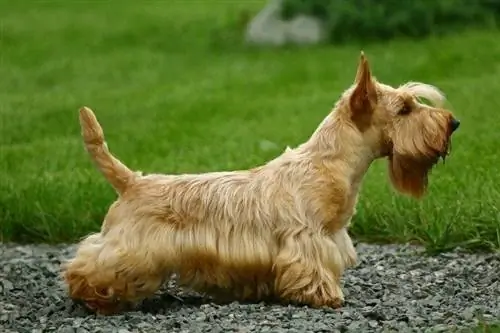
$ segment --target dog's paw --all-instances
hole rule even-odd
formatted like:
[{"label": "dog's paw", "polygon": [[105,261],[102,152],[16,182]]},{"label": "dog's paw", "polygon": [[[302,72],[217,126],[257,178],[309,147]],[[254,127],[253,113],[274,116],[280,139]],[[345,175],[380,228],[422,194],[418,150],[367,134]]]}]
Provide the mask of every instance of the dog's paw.
[{"label": "dog's paw", "polygon": [[340,308],[344,305],[344,301],[343,297],[332,296],[318,295],[317,296],[313,298],[311,306],[315,308],[332,308],[336,309]]},{"label": "dog's paw", "polygon": [[343,257],[346,268],[351,268],[356,266],[358,262],[358,260],[356,252],[350,252],[349,254],[348,252],[344,258]]}]

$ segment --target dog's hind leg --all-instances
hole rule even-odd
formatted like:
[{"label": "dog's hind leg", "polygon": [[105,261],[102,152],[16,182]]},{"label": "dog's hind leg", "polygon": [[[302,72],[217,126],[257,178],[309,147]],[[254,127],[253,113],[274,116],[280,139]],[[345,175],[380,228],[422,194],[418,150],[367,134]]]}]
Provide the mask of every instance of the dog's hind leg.
[{"label": "dog's hind leg", "polygon": [[125,246],[118,241],[113,241],[99,234],[95,234],[86,238],[81,244],[75,258],[69,261],[64,268],[64,278],[68,285],[71,298],[83,302],[90,310],[103,314],[111,314],[123,310],[126,306],[134,305],[146,297],[154,293],[161,285],[166,275],[156,262],[152,260],[140,250]]},{"label": "dog's hind leg", "polygon": [[288,232],[286,236],[280,239],[281,248],[276,258],[274,269],[276,275],[275,286],[275,292],[280,299],[286,302],[304,304],[314,307],[340,307],[343,303],[344,296],[340,286],[340,276],[344,269],[344,262],[337,246],[333,240],[318,232],[307,230],[301,230],[296,232]]}]

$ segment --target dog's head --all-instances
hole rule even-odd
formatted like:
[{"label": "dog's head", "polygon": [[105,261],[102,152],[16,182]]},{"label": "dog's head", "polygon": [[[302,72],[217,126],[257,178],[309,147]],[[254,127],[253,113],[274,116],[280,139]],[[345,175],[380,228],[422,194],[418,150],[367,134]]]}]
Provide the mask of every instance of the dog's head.
[{"label": "dog's head", "polygon": [[444,95],[435,87],[427,84],[410,82],[396,88],[380,83],[372,76],[369,64],[365,56],[361,53],[355,81],[347,96],[350,119],[372,147],[377,157],[388,157],[390,178],[395,188],[402,193],[418,198],[424,194],[427,186],[428,173],[440,158],[444,158],[448,155],[452,133],[459,127],[460,123],[449,110],[443,109]]},{"label": "dog's head", "polygon": [[[91,234],[81,241],[77,252],[75,258],[67,261],[62,264],[62,277],[67,286],[69,295],[75,302],[83,305],[92,312],[108,315],[120,312],[131,305],[117,297],[126,293],[127,286],[124,280],[119,278],[119,266],[113,265],[115,262],[114,257],[117,251],[103,251],[103,246],[102,237],[98,234]],[[109,266],[105,264],[109,262]]]},{"label": "dog's head", "polygon": [[68,285],[69,290],[68,291],[70,296],[75,302],[83,305],[90,311],[105,315],[115,314],[125,309],[128,304],[119,302],[113,297],[113,293],[110,292],[110,288],[100,288],[92,285],[84,275],[69,271],[63,275],[64,279]]},{"label": "dog's head", "polygon": [[[119,288],[123,290],[124,285],[119,285],[119,280],[112,274],[96,269],[96,259],[91,250],[84,246],[79,249],[77,257],[62,264],[62,277],[67,285],[69,297],[76,302],[83,305],[90,311],[106,315],[113,314],[122,311],[128,304],[119,301],[116,297],[115,288]],[[84,245],[89,245],[91,236],[84,241]]]}]

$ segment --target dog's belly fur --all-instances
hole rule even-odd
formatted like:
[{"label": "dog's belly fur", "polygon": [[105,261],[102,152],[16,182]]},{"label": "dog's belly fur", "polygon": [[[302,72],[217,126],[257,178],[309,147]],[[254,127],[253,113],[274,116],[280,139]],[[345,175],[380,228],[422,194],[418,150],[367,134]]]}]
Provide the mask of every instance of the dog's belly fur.
[{"label": "dog's belly fur", "polygon": [[[258,233],[238,225],[229,230],[204,228],[178,233],[179,241],[175,246],[179,252],[179,266],[174,268],[181,285],[187,286],[201,292],[205,292],[213,296],[224,298],[236,298],[242,300],[260,299],[269,296],[273,289],[273,260],[278,250],[271,230],[259,230]],[[187,245],[185,241],[194,233],[199,233],[200,237],[195,237],[195,243]]]}]

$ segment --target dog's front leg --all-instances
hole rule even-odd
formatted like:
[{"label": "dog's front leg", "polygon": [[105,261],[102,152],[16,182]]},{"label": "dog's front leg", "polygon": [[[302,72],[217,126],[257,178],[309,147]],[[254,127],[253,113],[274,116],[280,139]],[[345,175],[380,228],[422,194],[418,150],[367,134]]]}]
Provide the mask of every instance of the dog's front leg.
[{"label": "dog's front leg", "polygon": [[336,244],[339,250],[344,262],[346,268],[355,266],[357,263],[357,254],[351,239],[348,233],[347,228],[343,228],[337,232],[333,236],[333,240]]},{"label": "dog's front leg", "polygon": [[325,306],[337,308],[343,304],[344,297],[340,285],[340,276],[344,269],[343,259],[334,241],[318,232],[305,230],[294,233],[290,232],[288,236],[281,239],[280,243],[282,245],[276,258],[274,269],[276,275],[275,286],[277,296],[283,301],[293,303],[306,304],[312,307],[321,307]]}]

